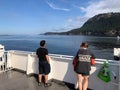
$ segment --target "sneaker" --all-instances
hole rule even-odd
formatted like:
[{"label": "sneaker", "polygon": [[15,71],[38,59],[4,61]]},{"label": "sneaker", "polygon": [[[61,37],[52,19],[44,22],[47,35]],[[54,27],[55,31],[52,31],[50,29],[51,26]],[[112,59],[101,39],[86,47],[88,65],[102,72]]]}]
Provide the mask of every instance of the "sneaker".
[{"label": "sneaker", "polygon": [[45,83],[45,85],[43,86],[48,87],[52,85],[53,84],[49,83]]},{"label": "sneaker", "polygon": [[41,86],[42,84],[42,82],[40,82],[39,81],[38,86]]}]

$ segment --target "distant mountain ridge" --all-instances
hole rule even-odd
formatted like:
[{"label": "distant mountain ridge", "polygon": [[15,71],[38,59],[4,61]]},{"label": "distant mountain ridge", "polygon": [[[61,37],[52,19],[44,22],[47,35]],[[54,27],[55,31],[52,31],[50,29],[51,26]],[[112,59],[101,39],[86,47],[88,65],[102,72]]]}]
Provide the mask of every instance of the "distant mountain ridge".
[{"label": "distant mountain ridge", "polygon": [[55,34],[60,35],[87,35],[102,36],[115,36],[120,35],[120,13],[105,13],[103,14],[99,14],[91,18],[83,24],[83,26],[79,28],[71,30],[70,31],[57,33],[58,32],[48,32],[44,34],[46,35],[51,35]]}]

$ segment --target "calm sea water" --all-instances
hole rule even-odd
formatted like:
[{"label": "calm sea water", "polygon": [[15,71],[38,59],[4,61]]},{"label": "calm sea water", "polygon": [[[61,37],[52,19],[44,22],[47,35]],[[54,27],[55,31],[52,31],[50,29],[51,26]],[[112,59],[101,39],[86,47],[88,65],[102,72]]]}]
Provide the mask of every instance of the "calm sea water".
[{"label": "calm sea water", "polygon": [[113,49],[116,47],[120,47],[120,41],[115,38],[117,37],[104,37],[88,36],[65,36],[53,35],[51,36],[47,35],[49,36],[41,35],[32,35],[34,36],[26,35],[14,35],[12,36],[0,36],[0,44],[4,45],[6,50],[18,50],[31,51],[35,52],[36,50],[39,46],[40,39],[41,40],[46,40],[46,46],[49,51],[50,54],[55,54],[70,55],[74,56],[78,50],[80,46],[80,45],[83,41],[87,41],[89,44],[89,49],[91,49],[95,55],[96,57],[97,58],[110,59],[112,60],[114,55],[113,54]]}]

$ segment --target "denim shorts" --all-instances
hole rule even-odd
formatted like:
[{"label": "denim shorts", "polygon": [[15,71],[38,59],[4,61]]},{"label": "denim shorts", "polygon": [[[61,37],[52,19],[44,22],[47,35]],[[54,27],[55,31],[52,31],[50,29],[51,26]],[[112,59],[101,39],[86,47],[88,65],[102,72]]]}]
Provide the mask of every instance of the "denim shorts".
[{"label": "denim shorts", "polygon": [[50,68],[51,70],[50,65],[47,61],[41,61],[43,62],[39,62],[39,74],[43,74],[48,75],[50,72]]}]

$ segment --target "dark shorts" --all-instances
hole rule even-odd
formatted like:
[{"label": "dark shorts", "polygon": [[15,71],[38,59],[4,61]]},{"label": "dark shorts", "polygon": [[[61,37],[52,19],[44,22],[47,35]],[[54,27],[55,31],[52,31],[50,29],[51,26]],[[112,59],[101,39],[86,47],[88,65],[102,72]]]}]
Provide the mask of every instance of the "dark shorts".
[{"label": "dark shorts", "polygon": [[89,71],[87,72],[80,72],[76,71],[77,74],[82,74],[82,76],[89,76],[90,72]]},{"label": "dark shorts", "polygon": [[43,74],[48,75],[50,72],[50,64],[46,61],[41,61],[43,62],[39,62],[39,74]]}]

